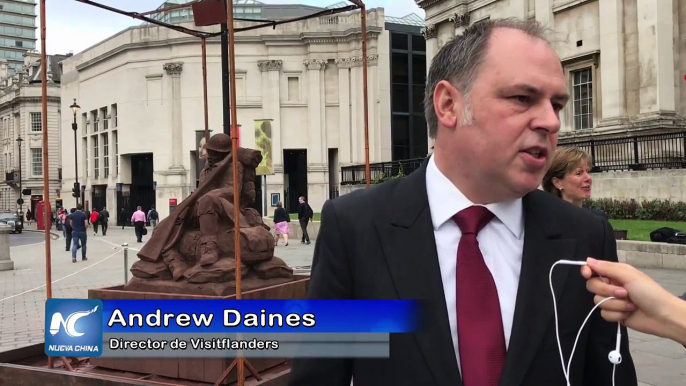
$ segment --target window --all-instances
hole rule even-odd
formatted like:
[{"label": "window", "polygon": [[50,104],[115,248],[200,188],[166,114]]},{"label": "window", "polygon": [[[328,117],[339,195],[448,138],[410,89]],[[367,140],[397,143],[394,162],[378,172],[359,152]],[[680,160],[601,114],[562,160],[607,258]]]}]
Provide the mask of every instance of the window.
[{"label": "window", "polygon": [[31,148],[31,164],[32,176],[37,177],[41,177],[43,174],[43,167],[42,148]]},{"label": "window", "polygon": [[114,148],[115,154],[115,175],[118,175],[119,169],[119,165],[118,138],[118,133],[117,131],[113,131],[113,138],[114,144],[115,150]]},{"label": "window", "polygon": [[109,175],[109,154],[108,145],[109,141],[108,138],[108,134],[103,134],[102,137],[103,148],[104,172],[104,176],[106,179]]},{"label": "window", "polygon": [[113,104],[111,108],[112,126],[112,128],[116,128],[118,126],[117,117],[117,105],[115,104]]},{"label": "window", "polygon": [[575,130],[589,129],[593,128],[593,116],[592,71],[590,67],[571,72],[573,95],[573,122]]},{"label": "window", "polygon": [[31,112],[30,115],[30,119],[31,131],[34,132],[41,132],[42,130],[42,117],[40,112]]},{"label": "window", "polygon": [[97,132],[98,130],[98,114],[97,110],[96,110],[92,112],[93,128],[93,132]]},{"label": "window", "polygon": [[93,148],[94,170],[94,178],[99,178],[99,157],[98,140],[98,136],[96,135],[92,137]]},{"label": "window", "polygon": [[104,131],[108,130],[107,108],[108,107],[105,107],[101,109],[101,113],[100,116],[102,117],[103,125],[103,129]]},{"label": "window", "polygon": [[287,100],[290,101],[298,101],[300,100],[299,91],[299,78],[297,77],[288,77],[287,80],[288,91]]}]

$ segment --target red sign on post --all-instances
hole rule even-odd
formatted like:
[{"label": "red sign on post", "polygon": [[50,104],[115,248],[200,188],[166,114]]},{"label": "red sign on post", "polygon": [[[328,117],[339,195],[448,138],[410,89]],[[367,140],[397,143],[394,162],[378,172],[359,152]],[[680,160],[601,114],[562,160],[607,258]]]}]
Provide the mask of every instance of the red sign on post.
[{"label": "red sign on post", "polygon": [[177,206],[177,199],[175,198],[170,198],[169,201],[169,212],[171,213]]}]

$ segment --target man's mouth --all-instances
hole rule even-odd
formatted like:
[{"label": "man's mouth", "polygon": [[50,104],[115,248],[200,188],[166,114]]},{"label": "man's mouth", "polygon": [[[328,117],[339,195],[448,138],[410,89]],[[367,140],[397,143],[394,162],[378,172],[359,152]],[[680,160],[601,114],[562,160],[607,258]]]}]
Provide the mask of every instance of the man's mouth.
[{"label": "man's mouth", "polygon": [[521,151],[528,154],[537,159],[546,157],[547,153],[547,149],[543,147],[532,147]]}]

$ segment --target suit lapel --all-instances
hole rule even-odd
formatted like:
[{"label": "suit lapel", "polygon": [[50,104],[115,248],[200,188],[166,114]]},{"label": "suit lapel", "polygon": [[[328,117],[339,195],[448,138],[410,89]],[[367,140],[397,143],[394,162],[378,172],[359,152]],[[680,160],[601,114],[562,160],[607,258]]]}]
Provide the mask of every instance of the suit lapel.
[{"label": "suit lapel", "polygon": [[[511,337],[501,383],[500,386],[521,386],[523,378],[531,365],[535,354],[549,328],[554,328],[554,315],[549,282],[550,269],[555,262],[562,259],[572,259],[576,244],[576,239],[561,239],[560,221],[553,218],[540,195],[549,193],[535,191],[524,197],[525,232],[522,264]],[[553,286],[556,298],[559,298],[569,274],[575,267],[567,265],[557,265],[553,272]]]},{"label": "suit lapel", "polygon": [[425,315],[426,328],[413,334],[434,380],[433,384],[441,386],[462,386],[461,379],[453,346],[434,235],[425,183],[427,162],[423,166],[398,183],[393,192],[388,210],[391,221],[386,217],[377,217],[377,229],[394,285],[400,299],[420,299],[428,309]]}]

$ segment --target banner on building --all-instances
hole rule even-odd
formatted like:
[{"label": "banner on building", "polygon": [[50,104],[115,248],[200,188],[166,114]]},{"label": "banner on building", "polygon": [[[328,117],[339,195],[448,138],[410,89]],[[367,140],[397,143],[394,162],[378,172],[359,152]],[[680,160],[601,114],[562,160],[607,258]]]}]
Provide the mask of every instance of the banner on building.
[{"label": "banner on building", "polygon": [[272,136],[272,129],[271,127],[273,119],[262,119],[258,120],[255,120],[255,148],[261,151],[263,158],[256,171],[258,175],[269,175],[274,174],[273,165]]}]

